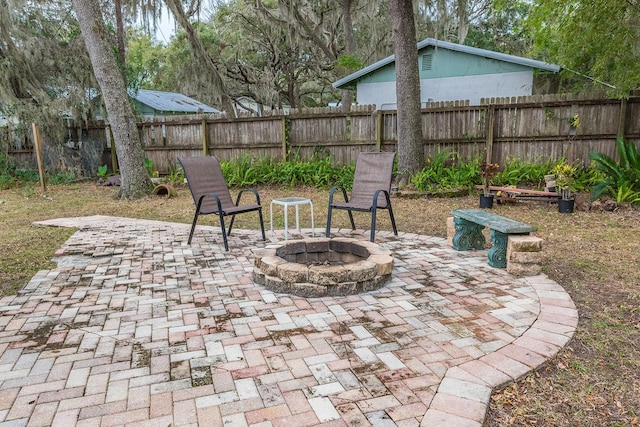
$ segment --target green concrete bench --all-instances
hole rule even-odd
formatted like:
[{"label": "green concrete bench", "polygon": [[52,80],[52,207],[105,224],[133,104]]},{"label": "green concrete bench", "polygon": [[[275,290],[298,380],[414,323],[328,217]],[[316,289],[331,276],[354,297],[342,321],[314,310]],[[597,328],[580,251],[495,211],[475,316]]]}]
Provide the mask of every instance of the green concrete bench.
[{"label": "green concrete bench", "polygon": [[479,250],[484,248],[485,244],[485,238],[481,231],[486,227],[490,228],[491,232],[491,240],[492,246],[488,253],[489,265],[498,268],[506,268],[507,264],[506,254],[509,235],[529,235],[529,233],[538,230],[534,226],[497,215],[481,209],[457,209],[452,211],[455,227],[455,234],[452,240],[454,250],[470,250],[474,249]]}]

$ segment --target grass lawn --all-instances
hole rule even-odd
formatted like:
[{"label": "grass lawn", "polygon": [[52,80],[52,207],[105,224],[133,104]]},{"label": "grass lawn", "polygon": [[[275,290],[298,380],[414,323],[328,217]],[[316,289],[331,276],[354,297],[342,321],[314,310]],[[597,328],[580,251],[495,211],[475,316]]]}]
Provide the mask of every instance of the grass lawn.
[{"label": "grass lawn", "polygon": [[[487,426],[633,426],[640,422],[640,211],[625,207],[614,212],[577,212],[573,214],[558,214],[556,205],[520,203],[494,206],[494,213],[538,226],[536,235],[545,241],[544,272],[566,289],[578,307],[580,318],[578,330],[570,344],[543,368],[518,382],[493,394]],[[153,196],[137,201],[113,200],[114,189],[86,182],[50,187],[44,196],[31,186],[0,191],[0,290],[4,296],[14,294],[39,270],[55,267],[50,261],[54,253],[74,231],[60,228],[37,228],[30,225],[33,221],[63,217],[94,215],[108,215],[191,223],[194,206],[187,187],[178,187],[178,196],[174,198]],[[393,198],[393,204],[398,230],[442,237],[446,237],[446,220],[452,209],[477,207],[477,196],[451,198]],[[275,197],[304,196],[313,199],[317,229],[325,226],[328,191],[308,188],[259,188],[267,227],[270,201]],[[242,215],[237,217],[235,228],[258,228],[256,215]],[[335,212],[333,227],[348,227],[347,214]],[[378,230],[390,230],[387,212],[382,210],[379,214]],[[370,216],[356,215],[356,226],[368,229]],[[308,209],[300,209],[301,224],[310,224]],[[216,217],[201,217],[200,222],[215,225]],[[274,217],[274,223],[282,225],[282,209]]]}]

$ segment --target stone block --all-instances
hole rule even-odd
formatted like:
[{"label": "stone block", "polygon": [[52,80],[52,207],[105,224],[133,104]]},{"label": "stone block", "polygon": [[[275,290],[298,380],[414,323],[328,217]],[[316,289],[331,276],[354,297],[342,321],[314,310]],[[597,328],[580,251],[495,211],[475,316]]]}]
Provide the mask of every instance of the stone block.
[{"label": "stone block", "polygon": [[342,253],[341,256],[341,262],[346,263],[344,264],[353,263],[362,260],[362,258],[354,254],[350,253]]},{"label": "stone block", "polygon": [[264,286],[265,284],[265,274],[258,268],[254,267],[253,274],[253,280],[256,284]]},{"label": "stone block", "polygon": [[361,291],[367,292],[369,291],[376,290],[380,288],[389,280],[391,275],[389,274],[390,275],[380,276],[381,275],[376,276],[373,280],[369,281],[363,282],[360,284],[362,288]]},{"label": "stone block", "polygon": [[353,239],[342,237],[338,237],[330,239],[330,250],[331,250],[343,253],[351,253],[351,244]]},{"label": "stone block", "polygon": [[542,246],[543,240],[537,237],[529,235],[510,235],[508,239],[508,250],[515,252],[538,252],[542,250]]},{"label": "stone block", "polygon": [[277,270],[278,275],[283,281],[291,283],[302,282],[307,282],[308,278],[308,269],[306,265],[295,263],[285,263],[277,266],[276,270]]},{"label": "stone block", "polygon": [[299,283],[295,285],[296,289],[295,294],[300,296],[307,297],[318,297],[327,296],[328,292],[327,286],[319,285],[311,283]]},{"label": "stone block", "polygon": [[344,265],[344,268],[347,272],[347,281],[354,282],[360,282],[373,279],[377,273],[377,264],[373,262],[367,261],[360,261],[352,264]]},{"label": "stone block", "polygon": [[336,262],[340,262],[342,259],[342,253],[334,251],[330,251],[329,254],[329,262],[336,263]]},{"label": "stone block", "polygon": [[528,276],[532,276],[541,274],[542,269],[541,265],[537,264],[524,264],[513,262],[509,262],[507,265],[507,272],[515,276],[519,277]]},{"label": "stone block", "polygon": [[346,295],[351,295],[356,293],[359,291],[357,283],[353,282],[344,282],[339,284],[327,286],[327,294],[331,296]]},{"label": "stone block", "polygon": [[306,253],[302,253],[300,254],[287,254],[282,257],[284,259],[288,262],[306,262],[303,260],[301,261],[299,257],[306,258]]},{"label": "stone block", "polygon": [[306,239],[305,238],[306,250],[308,253],[323,252],[328,252],[330,244],[329,245],[330,239],[328,238],[310,238]]},{"label": "stone block", "polygon": [[278,265],[283,264],[288,262],[284,259],[279,257],[271,256],[263,257],[259,266],[258,267],[263,271],[265,275],[272,276],[276,276],[276,270]]},{"label": "stone block", "polygon": [[542,264],[544,256],[544,252],[541,251],[537,252],[510,252],[507,263],[513,262],[521,264]]},{"label": "stone block", "polygon": [[306,252],[306,245],[304,240],[291,240],[285,245],[277,250],[277,255],[283,257],[287,255],[294,254]]},{"label": "stone block", "polygon": [[377,264],[377,274],[381,276],[387,276],[391,274],[393,270],[394,265],[394,261],[392,256],[387,255],[372,255],[366,260],[373,262]]},{"label": "stone block", "polygon": [[365,248],[366,248],[370,255],[378,254],[382,254],[391,255],[391,252],[392,253],[390,249],[384,248],[375,243],[368,241],[359,241],[358,244],[359,245]]},{"label": "stone block", "polygon": [[366,258],[370,255],[369,252],[366,247],[362,246],[359,242],[357,243],[353,242],[351,246],[351,253],[361,258]]},{"label": "stone block", "polygon": [[277,277],[266,275],[265,278],[265,286],[269,289],[274,292],[281,293],[288,293],[290,290],[289,284],[285,282],[281,279]]},{"label": "stone block", "polygon": [[448,246],[453,247],[453,238],[455,234],[456,230],[455,229],[454,217],[448,217],[446,221],[447,233],[447,242]]},{"label": "stone block", "polygon": [[254,254],[254,265],[258,265],[263,257],[270,256],[276,256],[276,250],[275,248],[271,248],[269,249],[260,249],[255,251]]},{"label": "stone block", "polygon": [[347,277],[347,272],[343,266],[311,266],[309,269],[309,282],[313,284],[324,285],[334,285],[346,281]]},{"label": "stone block", "polygon": [[316,252],[313,253],[307,253],[306,256],[306,264],[311,264],[315,263],[324,262],[325,260],[323,255],[327,254]]}]

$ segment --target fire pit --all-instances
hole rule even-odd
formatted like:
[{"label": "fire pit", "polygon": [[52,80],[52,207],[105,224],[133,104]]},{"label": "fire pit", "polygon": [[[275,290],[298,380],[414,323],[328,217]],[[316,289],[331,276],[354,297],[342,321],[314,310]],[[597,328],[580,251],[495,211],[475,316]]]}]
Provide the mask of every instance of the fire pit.
[{"label": "fire pit", "polygon": [[275,292],[292,294],[307,297],[315,297],[356,294],[377,289],[383,286],[390,277],[394,263],[391,252],[371,242],[345,238],[311,238],[307,239],[286,241],[259,251],[255,254],[253,277],[255,282]]}]

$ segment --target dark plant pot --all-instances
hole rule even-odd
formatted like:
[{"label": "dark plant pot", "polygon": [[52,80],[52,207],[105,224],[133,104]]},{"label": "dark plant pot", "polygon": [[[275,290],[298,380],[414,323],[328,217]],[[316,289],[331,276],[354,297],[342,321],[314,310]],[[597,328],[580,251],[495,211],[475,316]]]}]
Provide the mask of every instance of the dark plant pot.
[{"label": "dark plant pot", "polygon": [[561,213],[573,213],[574,209],[575,200],[573,199],[567,200],[563,199],[559,199],[558,202],[558,211]]},{"label": "dark plant pot", "polygon": [[481,208],[490,209],[493,207],[494,195],[490,195],[486,196],[484,195],[480,195],[479,207]]}]

